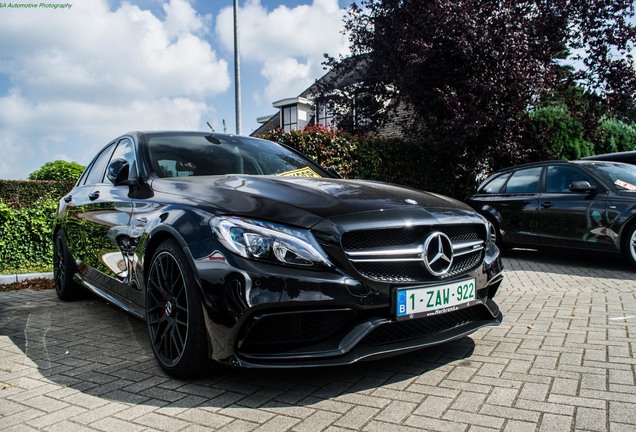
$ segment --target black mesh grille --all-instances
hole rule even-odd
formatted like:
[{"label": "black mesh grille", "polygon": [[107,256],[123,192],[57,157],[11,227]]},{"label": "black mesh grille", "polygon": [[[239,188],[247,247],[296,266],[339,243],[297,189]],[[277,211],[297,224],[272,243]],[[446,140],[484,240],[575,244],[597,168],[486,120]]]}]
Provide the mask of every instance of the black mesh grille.
[{"label": "black mesh grille", "polygon": [[485,240],[485,230],[483,225],[466,224],[462,225],[440,226],[423,226],[407,228],[382,229],[372,230],[351,231],[343,234],[342,241],[343,249],[348,252],[362,249],[379,248],[389,246],[402,246],[422,243],[426,235],[434,230],[444,232],[454,242],[476,240]]},{"label": "black mesh grille", "polygon": [[[483,225],[469,224],[462,225],[440,226],[425,226],[405,228],[353,231],[343,234],[342,245],[346,253],[375,248],[407,246],[417,246],[422,244],[429,233],[435,230],[445,233],[453,243],[477,240],[485,241],[486,231]],[[407,283],[449,278],[465,273],[475,268],[482,262],[484,250],[476,250],[467,254],[455,257],[451,268],[446,274],[439,278],[432,275],[427,271],[423,263],[418,261],[368,262],[359,261],[351,263],[362,276],[372,280],[391,283]]]},{"label": "black mesh grille", "polygon": [[424,318],[387,323],[377,328],[364,338],[359,344],[359,346],[371,346],[402,342],[420,338],[443,331],[452,329],[473,322],[481,320],[492,320],[492,316],[485,307],[481,305],[475,306],[451,312]]},{"label": "black mesh grille", "polygon": [[439,278],[430,274],[421,262],[369,262],[371,263],[358,262],[353,264],[357,271],[365,277],[374,280],[395,283],[402,283],[425,281],[448,278],[465,273],[479,265],[482,259],[483,251],[480,250],[472,253],[455,258],[452,266],[448,273]]}]

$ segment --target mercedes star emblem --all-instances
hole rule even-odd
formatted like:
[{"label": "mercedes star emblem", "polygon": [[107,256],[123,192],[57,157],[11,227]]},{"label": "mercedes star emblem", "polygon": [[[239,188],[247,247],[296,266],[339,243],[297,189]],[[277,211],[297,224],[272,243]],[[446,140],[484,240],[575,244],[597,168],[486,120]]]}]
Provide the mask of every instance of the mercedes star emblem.
[{"label": "mercedes star emblem", "polygon": [[447,273],[451,267],[453,260],[453,249],[451,240],[447,235],[439,231],[435,231],[428,236],[424,243],[424,250],[422,256],[424,264],[430,273],[435,276],[441,276]]}]

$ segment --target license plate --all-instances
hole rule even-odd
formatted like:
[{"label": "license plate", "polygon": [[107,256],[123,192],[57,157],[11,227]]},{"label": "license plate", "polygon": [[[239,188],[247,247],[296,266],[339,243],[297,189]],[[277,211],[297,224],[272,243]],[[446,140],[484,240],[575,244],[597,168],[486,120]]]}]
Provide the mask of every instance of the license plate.
[{"label": "license plate", "polygon": [[397,319],[408,319],[418,317],[422,317],[449,312],[469,306],[476,300],[476,294],[475,279],[471,278],[442,285],[397,290],[396,313]]}]

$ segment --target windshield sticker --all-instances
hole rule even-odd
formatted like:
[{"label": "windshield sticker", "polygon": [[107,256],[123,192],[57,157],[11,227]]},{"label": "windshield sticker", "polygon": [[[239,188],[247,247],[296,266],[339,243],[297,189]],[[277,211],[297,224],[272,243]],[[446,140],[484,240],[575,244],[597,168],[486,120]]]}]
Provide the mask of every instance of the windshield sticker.
[{"label": "windshield sticker", "polygon": [[320,178],[322,177],[310,168],[309,167],[305,167],[303,168],[302,168],[277,174],[277,176],[303,177],[311,177]]},{"label": "windshield sticker", "polygon": [[633,185],[629,183],[617,179],[614,183],[614,184],[627,190],[634,191],[636,191],[636,186]]}]

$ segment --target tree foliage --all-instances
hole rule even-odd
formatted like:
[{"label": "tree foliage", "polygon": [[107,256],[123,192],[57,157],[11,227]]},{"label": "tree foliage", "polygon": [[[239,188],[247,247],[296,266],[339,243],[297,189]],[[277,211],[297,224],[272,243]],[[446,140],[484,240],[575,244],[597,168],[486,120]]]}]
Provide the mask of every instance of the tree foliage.
[{"label": "tree foliage", "polygon": [[[629,52],[633,49],[636,31],[629,19],[634,16],[634,3],[624,0],[606,0],[592,3],[572,0],[424,0],[363,0],[360,5],[352,5],[344,23],[350,39],[351,58],[328,59],[332,77],[321,88],[318,100],[349,108],[336,111],[336,120],[345,120],[352,112],[365,120],[364,127],[377,130],[389,121],[400,121],[405,135],[430,143],[448,164],[438,169],[453,169],[461,187],[468,186],[482,171],[547,156],[542,143],[526,136],[531,127],[529,111],[560,86],[571,88],[574,84],[583,83],[598,99],[608,114],[628,112],[636,94],[636,76]],[[566,57],[570,49],[583,67],[566,72],[559,58]]]},{"label": "tree foliage", "polygon": [[623,151],[632,151],[636,150],[636,123],[628,124],[622,121],[615,119],[605,119],[600,126],[600,136],[595,149],[595,154],[609,153]]},{"label": "tree foliage", "polygon": [[574,160],[594,154],[594,145],[585,139],[585,129],[583,125],[567,112],[566,108],[561,105],[552,105],[534,110],[530,114],[532,122],[532,135],[534,139],[543,143],[550,156],[556,159],[567,160]]},{"label": "tree foliage", "polygon": [[77,180],[81,175],[85,168],[85,167],[75,162],[69,162],[62,160],[58,160],[46,163],[40,168],[29,175],[29,180]]}]

